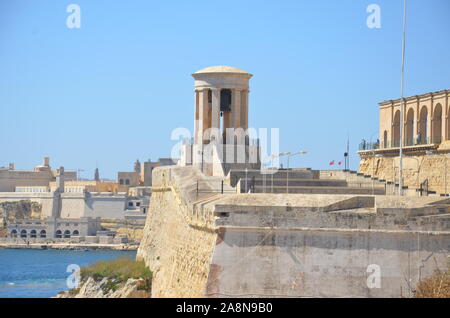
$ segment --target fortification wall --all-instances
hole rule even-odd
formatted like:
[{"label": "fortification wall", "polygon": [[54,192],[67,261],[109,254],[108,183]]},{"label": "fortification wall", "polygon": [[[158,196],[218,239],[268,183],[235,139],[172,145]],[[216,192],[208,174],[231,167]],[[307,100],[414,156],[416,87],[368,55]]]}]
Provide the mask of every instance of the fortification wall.
[{"label": "fortification wall", "polygon": [[[172,169],[164,167],[154,168],[153,177],[152,198],[143,236],[137,255],[137,259],[143,259],[148,267],[153,271],[152,292],[152,297],[203,297],[209,272],[211,259],[217,236],[213,226],[213,214],[209,211],[203,211],[197,207],[194,208],[193,201],[189,186],[194,181],[188,177],[183,179],[177,168]],[[195,173],[191,167],[186,167],[182,173]]]},{"label": "fortification wall", "polygon": [[[425,232],[365,231],[310,229],[283,229],[237,228],[222,228],[213,257],[205,296],[210,297],[386,297],[407,297],[411,295],[409,280],[413,291],[419,278],[427,277],[436,269],[446,270],[450,234],[438,235]],[[379,271],[379,287],[370,284],[377,282],[370,278]]]},{"label": "fortification wall", "polygon": [[88,198],[86,204],[86,216],[98,217],[105,218],[112,218],[123,219],[125,214],[125,210],[126,194],[106,194],[108,193],[101,194],[91,193]]},{"label": "fortification wall", "polygon": [[15,202],[23,200],[28,200],[32,202],[38,202],[42,207],[41,211],[40,216],[43,219],[47,217],[52,216],[53,209],[55,204],[53,193],[27,193],[5,192],[0,192],[0,202]]},{"label": "fortification wall", "polygon": [[[404,297],[412,294],[418,280],[427,277],[435,270],[447,268],[450,245],[450,221],[448,209],[442,207],[450,203],[438,197],[415,198],[372,196],[326,195],[300,195],[250,194],[222,195],[214,194],[199,198],[195,194],[196,180],[204,178],[193,167],[155,168],[153,175],[154,184],[150,208],[137,258],[145,260],[147,266],[154,272],[153,297],[282,297]],[[381,286],[374,286],[378,280]]]},{"label": "fortification wall", "polygon": [[[413,188],[419,188],[421,183],[428,179],[428,184],[429,190],[439,193],[450,193],[450,156],[440,155],[422,155],[420,156],[405,156],[403,160],[403,179],[404,185]],[[374,176],[380,179],[398,183],[399,179],[399,157],[378,157],[368,156],[360,159],[359,171],[364,174]]]},{"label": "fortification wall", "polygon": [[62,199],[61,218],[71,218],[90,217],[95,218],[99,217],[104,218],[114,218],[123,219],[125,214],[125,208],[126,194],[111,194],[107,193],[103,194],[91,193],[64,193],[60,195]]}]

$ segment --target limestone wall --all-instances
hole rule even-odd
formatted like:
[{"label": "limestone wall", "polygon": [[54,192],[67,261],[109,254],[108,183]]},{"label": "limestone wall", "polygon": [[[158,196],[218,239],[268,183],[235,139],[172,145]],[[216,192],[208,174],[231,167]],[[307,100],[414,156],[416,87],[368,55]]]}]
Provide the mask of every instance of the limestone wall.
[{"label": "limestone wall", "polygon": [[[421,183],[428,179],[429,190],[439,193],[450,193],[450,157],[443,155],[423,155],[421,156],[405,156],[403,160],[403,181],[404,185],[413,188],[419,188]],[[378,157],[368,156],[361,159],[360,164],[359,171],[364,174],[374,176],[378,178],[397,183],[399,182],[399,157]]]},{"label": "limestone wall", "polygon": [[[55,203],[55,201],[52,193],[27,193],[5,192],[0,192],[0,203],[5,202],[15,202],[24,200],[28,201],[35,202],[41,206],[41,211],[39,217],[44,218],[51,216],[52,214]],[[33,217],[38,217],[37,215]]]},{"label": "limestone wall", "polygon": [[[206,294],[209,297],[407,297],[411,296],[419,277],[423,278],[432,274],[435,269],[446,270],[450,235],[434,235],[429,233],[356,231],[345,231],[301,229],[223,228],[214,253]],[[369,288],[367,282],[375,268],[379,271],[379,288]],[[411,278],[411,290],[408,284]]]},{"label": "limestone wall", "polygon": [[[398,297],[407,297],[411,295],[418,280],[427,277],[436,269],[446,269],[450,247],[450,238],[449,201],[438,197],[416,197],[318,195],[234,194],[226,195],[210,194],[198,197],[196,193],[196,179],[206,184],[208,180],[192,167],[162,167],[154,169],[152,200],[137,258],[143,259],[154,274],[152,290],[152,297]],[[374,269],[380,269],[381,288],[370,288],[367,282]]]},{"label": "limestone wall", "polygon": [[154,169],[152,177],[153,181],[152,196],[149,212],[144,230],[144,235],[138,250],[137,259],[143,259],[148,267],[153,271],[152,292],[152,297],[200,297],[204,296],[212,255],[217,236],[213,229],[213,216],[211,211],[204,211],[200,208],[193,205],[194,198],[192,194],[194,180],[188,175],[196,172],[190,167],[186,167],[182,170],[161,167]]},{"label": "limestone wall", "polygon": [[52,182],[53,176],[51,171],[42,171],[34,172],[36,171],[6,170],[0,170],[0,192],[14,192],[17,186],[48,186],[51,180]]},{"label": "limestone wall", "polygon": [[126,196],[125,194],[99,193],[63,193],[61,196],[62,200],[61,217],[64,218],[71,218],[90,217],[94,218],[98,217],[105,218],[116,218],[123,219],[125,214],[125,206]]}]

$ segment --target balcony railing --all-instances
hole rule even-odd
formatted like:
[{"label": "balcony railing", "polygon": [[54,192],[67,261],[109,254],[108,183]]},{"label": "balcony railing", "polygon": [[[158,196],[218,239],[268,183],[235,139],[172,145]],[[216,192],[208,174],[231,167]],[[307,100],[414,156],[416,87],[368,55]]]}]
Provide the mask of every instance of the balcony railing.
[{"label": "balcony railing", "polygon": [[359,150],[361,151],[370,150],[374,150],[379,149],[380,145],[378,142],[364,142],[364,141],[359,144]]},{"label": "balcony railing", "polygon": [[[359,144],[359,150],[362,151],[382,149],[396,148],[400,147],[400,140],[389,140],[385,142],[364,142],[364,141]],[[443,141],[441,136],[435,136],[433,137],[425,137],[409,139],[405,139],[405,141],[403,145],[404,147],[426,145],[439,144]]]}]

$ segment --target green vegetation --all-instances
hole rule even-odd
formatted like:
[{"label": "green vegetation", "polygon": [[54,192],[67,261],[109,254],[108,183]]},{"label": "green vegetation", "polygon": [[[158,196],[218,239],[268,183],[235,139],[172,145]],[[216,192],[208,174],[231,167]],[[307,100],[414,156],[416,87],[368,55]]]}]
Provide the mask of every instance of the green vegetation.
[{"label": "green vegetation", "polygon": [[416,295],[417,298],[450,298],[450,268],[446,271],[437,271],[430,277],[426,279],[419,282],[417,286]]},{"label": "green vegetation", "polygon": [[117,259],[106,261],[99,261],[87,267],[81,268],[81,277],[82,281],[86,280],[88,277],[92,277],[97,282],[101,281],[104,277],[108,279],[102,286],[103,293],[106,294],[111,290],[116,291],[121,284],[126,282],[129,278],[138,279],[142,279],[142,282],[138,285],[138,290],[144,290],[149,291],[151,287],[152,272],[146,267],[144,261],[136,261],[128,257],[122,257]]}]

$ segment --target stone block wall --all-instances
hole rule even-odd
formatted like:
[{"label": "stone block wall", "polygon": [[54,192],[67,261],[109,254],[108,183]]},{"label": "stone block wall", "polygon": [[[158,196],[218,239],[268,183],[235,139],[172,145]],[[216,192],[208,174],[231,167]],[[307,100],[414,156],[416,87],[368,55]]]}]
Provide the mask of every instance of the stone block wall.
[{"label": "stone block wall", "polygon": [[[421,155],[419,156],[405,156],[403,160],[403,181],[404,185],[413,188],[419,188],[421,183],[428,179],[428,184],[429,190],[442,194],[450,192],[450,156],[442,155]],[[399,182],[399,157],[378,157],[368,156],[361,159],[360,164],[359,171],[364,174],[374,176],[378,178],[397,183]]]},{"label": "stone block wall", "polygon": [[[222,228],[214,254],[206,294],[209,297],[412,297],[417,280],[430,276],[436,269],[446,270],[450,234],[442,235],[434,235],[430,233],[422,233],[386,231],[342,231],[318,229],[288,229],[240,228]],[[380,274],[377,278],[379,285],[368,285],[376,271]],[[411,279],[411,286],[407,285]]]},{"label": "stone block wall", "polygon": [[[193,202],[190,198],[189,185],[194,181],[189,178],[182,180],[176,175],[177,169],[154,168],[152,198],[142,240],[138,250],[137,259],[143,259],[148,267],[153,271],[152,292],[152,297],[203,297],[209,272],[211,259],[217,236],[213,228],[213,213],[194,207]],[[185,171],[192,171],[191,167],[185,167]]]}]

